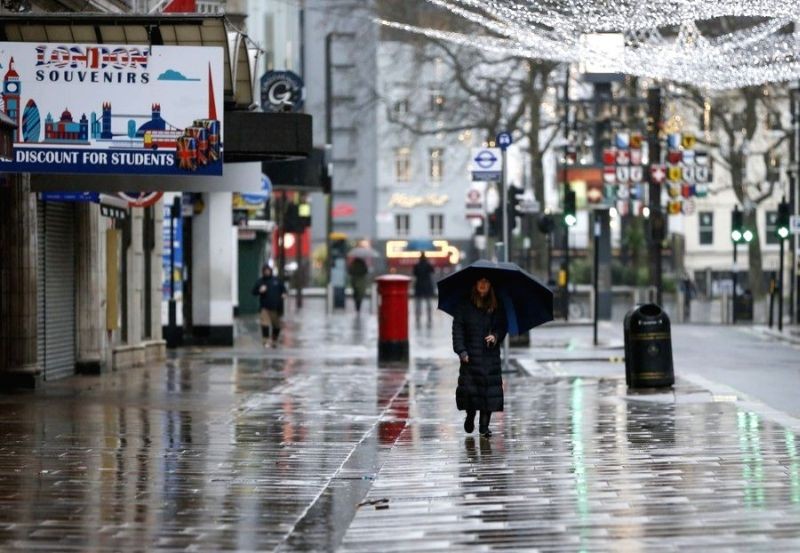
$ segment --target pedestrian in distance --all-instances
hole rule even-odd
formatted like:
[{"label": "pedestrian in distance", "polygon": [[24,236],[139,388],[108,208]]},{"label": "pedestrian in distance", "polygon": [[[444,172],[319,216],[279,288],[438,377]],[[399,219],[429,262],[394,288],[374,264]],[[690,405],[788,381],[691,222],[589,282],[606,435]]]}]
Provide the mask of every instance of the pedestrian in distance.
[{"label": "pedestrian in distance", "polygon": [[452,322],[452,339],[454,352],[459,356],[460,364],[458,383],[456,391],[456,409],[466,411],[464,430],[468,433],[473,433],[475,414],[480,411],[479,432],[482,437],[492,436],[489,427],[492,412],[502,411],[504,403],[501,370],[501,358],[500,345],[505,338],[507,331],[507,323],[506,316],[490,281],[486,278],[478,278],[474,284],[468,297],[459,306]]},{"label": "pedestrian in distance", "polygon": [[281,321],[284,310],[284,299],[286,298],[287,290],[283,282],[273,274],[272,268],[266,264],[262,267],[262,276],[255,282],[251,294],[259,296],[260,316],[260,322],[263,346],[276,348],[281,330]]},{"label": "pedestrian in distance", "polygon": [[361,306],[366,293],[369,281],[369,269],[366,262],[358,257],[353,258],[348,267],[348,272],[350,279],[353,297],[356,313],[360,313]]},{"label": "pedestrian in distance", "polygon": [[421,318],[422,302],[426,305],[427,323],[430,327],[432,315],[431,312],[432,308],[431,306],[434,289],[432,277],[434,270],[432,265],[427,258],[424,252],[422,252],[418,261],[413,267],[414,285],[414,292],[415,314],[416,323],[419,324]]}]

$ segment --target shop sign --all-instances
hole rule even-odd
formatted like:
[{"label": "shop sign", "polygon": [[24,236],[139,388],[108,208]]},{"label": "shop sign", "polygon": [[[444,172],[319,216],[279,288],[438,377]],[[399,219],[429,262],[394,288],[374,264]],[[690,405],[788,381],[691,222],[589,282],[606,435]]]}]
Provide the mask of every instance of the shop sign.
[{"label": "shop sign", "polygon": [[74,44],[64,43],[27,43],[5,42],[0,47],[3,111],[16,125],[12,159],[0,161],[0,172],[122,174],[145,175],[222,175],[223,135],[223,49],[218,47]]},{"label": "shop sign", "polygon": [[268,71],[260,78],[261,107],[264,111],[275,112],[296,112],[302,109],[305,98],[305,88],[303,80],[296,74],[290,71]]},{"label": "shop sign", "polygon": [[421,196],[399,193],[394,193],[391,197],[388,203],[388,207],[396,207],[409,209],[420,206],[426,206],[441,207],[449,201],[449,197],[444,194],[435,194],[433,193]]}]

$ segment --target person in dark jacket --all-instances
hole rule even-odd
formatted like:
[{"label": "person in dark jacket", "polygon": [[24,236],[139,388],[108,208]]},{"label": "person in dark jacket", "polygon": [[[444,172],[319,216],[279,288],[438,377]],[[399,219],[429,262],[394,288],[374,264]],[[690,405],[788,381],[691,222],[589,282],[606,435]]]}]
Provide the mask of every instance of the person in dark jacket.
[{"label": "person in dark jacket", "polygon": [[264,348],[268,347],[271,334],[271,344],[273,348],[277,347],[281,328],[281,320],[284,308],[284,302],[287,292],[285,285],[281,280],[273,275],[272,268],[268,265],[264,265],[262,272],[262,277],[257,280],[252,289],[252,295],[259,295],[260,315],[260,322]]},{"label": "person in dark jacket", "polygon": [[501,373],[500,345],[505,338],[507,331],[507,324],[505,314],[488,279],[480,278],[474,285],[468,298],[460,306],[453,321],[452,330],[453,349],[460,359],[460,366],[456,397],[457,409],[467,411],[463,429],[469,434],[473,431],[476,412],[480,411],[479,432],[481,436],[490,437],[489,425],[492,412],[503,410],[503,387]]},{"label": "person in dark jacket", "polygon": [[427,319],[428,326],[431,324],[431,299],[434,293],[432,276],[434,269],[432,265],[426,257],[423,251],[418,261],[413,268],[413,274],[415,279],[414,284],[415,317],[417,324],[420,322],[421,314],[421,303],[426,303]]}]

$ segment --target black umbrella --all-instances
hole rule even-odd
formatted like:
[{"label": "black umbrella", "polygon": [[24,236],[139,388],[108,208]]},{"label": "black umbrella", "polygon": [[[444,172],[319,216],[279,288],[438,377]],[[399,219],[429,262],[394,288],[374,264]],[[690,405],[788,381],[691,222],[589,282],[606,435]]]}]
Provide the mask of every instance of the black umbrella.
[{"label": "black umbrella", "polygon": [[451,274],[437,282],[438,294],[438,308],[455,317],[459,304],[467,298],[478,279],[486,278],[490,281],[507,314],[509,334],[516,335],[549,321],[553,320],[553,294],[551,290],[517,265],[513,263],[478,260],[461,270]]}]

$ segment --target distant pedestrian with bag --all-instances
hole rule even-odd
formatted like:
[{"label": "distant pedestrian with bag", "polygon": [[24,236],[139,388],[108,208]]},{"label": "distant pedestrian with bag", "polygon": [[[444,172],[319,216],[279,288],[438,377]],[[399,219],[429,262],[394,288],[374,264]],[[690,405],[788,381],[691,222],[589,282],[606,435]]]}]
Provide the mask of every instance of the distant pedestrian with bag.
[{"label": "distant pedestrian with bag", "polygon": [[284,301],[287,294],[287,290],[283,282],[273,274],[272,268],[266,264],[262,267],[262,275],[253,286],[252,295],[259,295],[260,315],[260,323],[262,335],[262,343],[265,348],[270,346],[274,348],[278,347],[278,340],[281,330],[281,321],[284,310]]},{"label": "distant pedestrian with bag", "polygon": [[369,268],[367,264],[363,259],[357,257],[352,259],[348,267],[348,271],[356,313],[360,313],[361,306],[369,283]]},{"label": "distant pedestrian with bag", "polygon": [[427,320],[428,325],[431,325],[432,315],[432,309],[431,304],[434,293],[434,289],[432,276],[434,272],[434,268],[427,258],[424,252],[422,252],[418,261],[413,267],[414,287],[415,318],[418,325],[421,318],[422,303],[424,302],[426,306]]},{"label": "distant pedestrian with bag", "polygon": [[475,282],[468,297],[459,306],[453,319],[452,330],[453,349],[460,359],[459,377],[456,392],[456,402],[458,410],[467,411],[463,429],[468,433],[473,433],[475,414],[480,411],[479,432],[482,437],[492,436],[489,427],[492,412],[503,411],[504,404],[500,345],[505,338],[507,331],[507,322],[506,315],[496,296],[491,282],[486,278],[479,278]]}]

